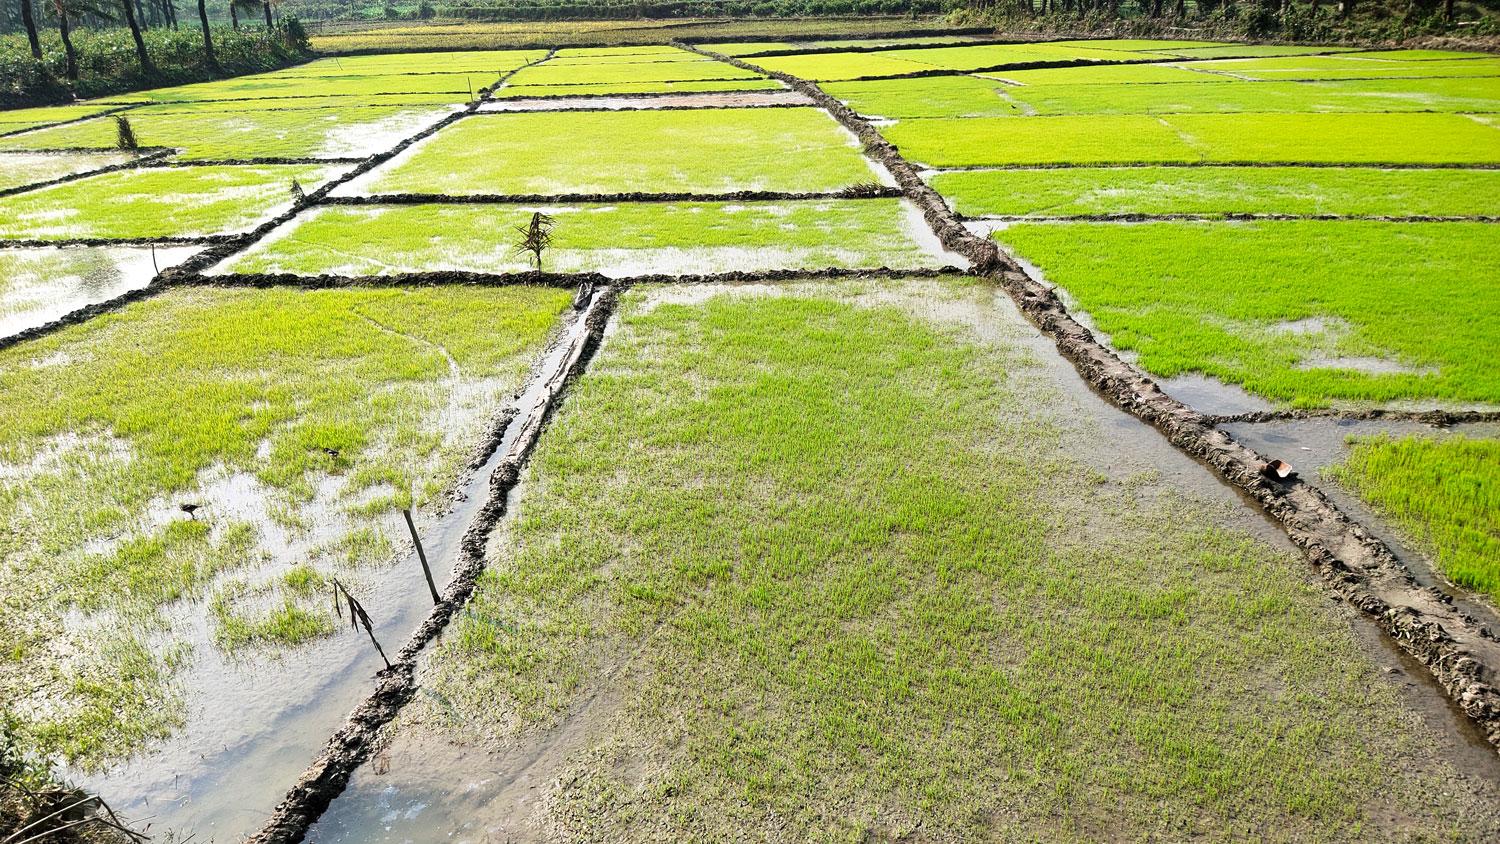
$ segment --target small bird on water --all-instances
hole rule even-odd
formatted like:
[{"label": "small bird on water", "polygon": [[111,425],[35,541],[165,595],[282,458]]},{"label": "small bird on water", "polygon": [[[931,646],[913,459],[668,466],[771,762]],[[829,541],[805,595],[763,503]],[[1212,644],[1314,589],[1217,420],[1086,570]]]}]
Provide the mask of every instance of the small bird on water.
[{"label": "small bird on water", "polygon": [[202,505],[198,503],[189,502],[180,504],[180,510],[188,515],[194,520],[196,520],[196,512]]}]

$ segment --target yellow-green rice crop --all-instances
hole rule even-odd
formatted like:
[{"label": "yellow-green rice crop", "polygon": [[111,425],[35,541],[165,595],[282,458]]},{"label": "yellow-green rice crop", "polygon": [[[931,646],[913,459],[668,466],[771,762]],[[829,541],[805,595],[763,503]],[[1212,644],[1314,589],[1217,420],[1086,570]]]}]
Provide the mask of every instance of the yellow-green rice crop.
[{"label": "yellow-green rice crop", "polygon": [[[445,107],[353,106],[342,109],[270,110],[228,111],[218,108],[191,109],[180,106],[152,106],[132,110],[128,116],[140,146],[182,147],[186,159],[233,159],[279,157],[362,157],[391,146],[398,140],[436,122],[450,111]],[[98,118],[0,139],[0,149],[99,148],[111,149],[117,146],[117,131],[114,119]]]},{"label": "yellow-green rice crop", "polygon": [[522,113],[475,115],[455,123],[376,175],[366,190],[371,193],[545,194],[644,192],[830,191],[877,178],[854,139],[823,110],[812,108],[774,109],[746,108],[654,111]]},{"label": "yellow-green rice crop", "polygon": [[305,97],[335,96],[368,98],[383,94],[444,94],[449,102],[465,102],[478,89],[496,84],[501,74],[497,71],[476,71],[471,72],[374,75],[327,75],[269,74],[212,81],[174,88],[157,89],[147,92],[151,101],[162,103],[248,99],[293,99]]},{"label": "yellow-green rice crop", "polygon": [[1247,223],[1023,224],[998,232],[996,238],[1041,268],[1048,279],[1064,288],[1120,349],[1136,352],[1143,368],[1163,378],[1196,372],[1241,385],[1260,396],[1299,406],[1406,399],[1436,399],[1500,404],[1500,308],[1500,227],[1482,223],[1282,222]]},{"label": "yellow-green rice crop", "polygon": [[267,239],[228,264],[226,272],[367,275],[442,270],[513,272],[528,269],[527,257],[516,248],[515,227],[525,224],[536,209],[556,218],[552,247],[544,254],[544,269],[560,272],[600,272],[623,276],[657,273],[683,274],[798,269],[894,267],[904,269],[945,265],[951,261],[917,242],[922,225],[913,208],[900,199],[776,202],[651,203],[532,208],[518,205],[414,205],[321,208],[300,217],[283,235]]},{"label": "yellow-green rice crop", "polygon": [[489,73],[496,77],[507,71],[541,59],[546,55],[546,50],[501,50],[497,51],[470,51],[385,54],[329,57],[278,72],[277,76],[317,76],[382,75],[412,73]]},{"label": "yellow-green rice crop", "polygon": [[655,62],[538,64],[521,70],[510,81],[518,85],[578,85],[607,83],[614,84],[753,78],[758,78],[758,74],[700,56],[697,61],[661,61]]},{"label": "yellow-green rice crop", "polygon": [[549,85],[507,85],[495,93],[496,98],[554,97],[564,96],[601,96],[643,94],[661,94],[736,91],[782,89],[782,84],[773,79],[761,77],[754,78],[683,81]]},{"label": "yellow-green rice crop", "polygon": [[[268,540],[266,530],[291,543],[370,526],[371,502],[426,504],[455,479],[491,415],[517,386],[570,296],[566,290],[520,288],[329,291],[185,289],[0,352],[0,508],[0,638],[13,665],[0,672],[0,696],[20,713],[31,749],[91,762],[128,753],[146,738],[169,730],[179,715],[166,686],[186,635],[161,610],[171,603],[200,596],[219,572],[262,570],[268,562],[350,565]],[[235,478],[234,488],[258,490],[274,520],[239,518],[244,494],[222,497],[214,491]],[[123,664],[99,649],[110,642],[135,655]],[[192,521],[177,510],[182,500],[206,504]],[[345,509],[367,514],[352,522]]]},{"label": "yellow-green rice crop", "polygon": [[1249,79],[1270,80],[1320,80],[1365,78],[1470,77],[1500,76],[1500,58],[1474,59],[1459,59],[1444,61],[1386,61],[1369,58],[1348,58],[1341,56],[1304,56],[1306,57],[1235,59],[1187,63],[1183,66],[1219,73],[1226,73]]},{"label": "yellow-green rice crop", "polygon": [[[541,442],[523,481],[528,492],[467,609],[445,635],[424,679],[426,713],[464,736],[499,742],[567,718],[574,735],[566,782],[542,808],[542,821],[569,841],[739,840],[747,829],[794,841],[897,840],[908,834],[957,841],[1077,840],[1096,837],[1228,839],[1261,828],[1293,840],[1353,839],[1395,814],[1403,835],[1493,827],[1493,784],[1477,785],[1465,809],[1432,806],[1403,753],[1444,764],[1338,612],[1306,578],[1302,561],[1226,525],[1226,512],[1145,477],[1101,476],[1049,410],[1067,401],[1012,335],[988,343],[910,314],[982,307],[983,288],[882,283],[856,288],[795,288],[764,296],[724,294],[679,305],[670,291],[632,291],[619,324]],[[1390,813],[1365,799],[1375,792],[1404,807]],[[1107,436],[1090,422],[1079,437]]]},{"label": "yellow-green rice crop", "polygon": [[339,172],[335,167],[309,165],[230,165],[144,168],[118,171],[0,199],[0,238],[46,240],[77,238],[147,239],[160,237],[226,234],[245,230],[292,205],[291,182],[296,179],[309,192]]},{"label": "yellow-green rice crop", "polygon": [[1500,129],[1459,115],[1418,113],[1366,114],[1281,114],[1182,114],[1158,117],[1125,115],[955,119],[941,118],[904,120],[881,130],[908,158],[935,167],[951,167],[1019,164],[1084,164],[1172,162],[1359,163],[1500,163]]},{"label": "yellow-green rice crop", "polygon": [[1063,216],[1109,214],[1262,214],[1396,216],[1500,216],[1500,170],[1267,167],[1132,167],[1128,168],[1058,168],[941,172],[929,182],[950,201],[958,213],[970,216]]},{"label": "yellow-green rice crop", "polygon": [[1057,115],[1064,114],[1145,114],[1263,112],[1500,112],[1500,78],[1458,79],[1409,79],[1306,82],[1247,82],[1204,76],[1212,84],[1092,85],[1054,84],[1003,88],[1000,94],[1015,102],[1021,114]]},{"label": "yellow-green rice crop", "polygon": [[96,114],[111,107],[106,104],[86,104],[55,106],[4,110],[0,110],[0,133],[16,131],[31,127],[72,120]]},{"label": "yellow-green rice crop", "polygon": [[1400,438],[1379,436],[1354,439],[1347,461],[1324,471],[1388,516],[1432,553],[1441,572],[1456,584],[1487,594],[1491,600],[1500,601],[1500,440],[1454,436],[1439,438],[1411,436]]}]

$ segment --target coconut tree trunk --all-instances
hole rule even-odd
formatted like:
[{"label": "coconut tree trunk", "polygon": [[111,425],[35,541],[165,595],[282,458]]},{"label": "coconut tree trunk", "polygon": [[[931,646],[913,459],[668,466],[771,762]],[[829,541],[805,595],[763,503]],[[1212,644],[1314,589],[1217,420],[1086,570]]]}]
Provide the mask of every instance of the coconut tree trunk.
[{"label": "coconut tree trunk", "polygon": [[155,72],[142,37],[140,29],[131,0],[121,0],[121,5],[134,40],[139,62],[143,73],[149,75]]},{"label": "coconut tree trunk", "polygon": [[20,0],[21,14],[28,38],[31,52],[34,58],[39,61],[42,59],[42,54],[32,9],[31,0]]},{"label": "coconut tree trunk", "polygon": [[204,44],[204,50],[206,62],[211,68],[217,68],[218,64],[214,50],[206,4],[206,0],[198,0],[198,7]]},{"label": "coconut tree trunk", "polygon": [[135,11],[135,15],[138,25],[143,29],[149,29],[149,22],[148,22],[145,8],[142,4],[141,0],[125,0],[127,6],[133,1]]},{"label": "coconut tree trunk", "polygon": [[269,33],[273,28],[272,12],[270,0],[264,0],[263,6],[265,17],[266,28]]},{"label": "coconut tree trunk", "polygon": [[239,28],[239,24],[236,7],[234,3],[230,1],[229,9],[231,17],[232,27],[236,32]]},{"label": "coconut tree trunk", "polygon": [[65,75],[67,79],[77,81],[79,74],[76,51],[70,37],[70,30],[67,9],[64,0],[53,0],[59,23],[59,30],[65,53]]}]

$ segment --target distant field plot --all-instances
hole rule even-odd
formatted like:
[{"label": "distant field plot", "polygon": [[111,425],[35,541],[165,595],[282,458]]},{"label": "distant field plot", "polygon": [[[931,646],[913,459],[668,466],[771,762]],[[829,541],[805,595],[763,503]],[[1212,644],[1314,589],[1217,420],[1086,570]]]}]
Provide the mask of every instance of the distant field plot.
[{"label": "distant field plot", "polygon": [[81,307],[106,300],[147,284],[157,273],[157,268],[166,269],[189,257],[197,248],[171,247],[152,250],[142,247],[0,248],[0,336],[9,336],[23,329],[45,324]]},{"label": "distant field plot", "polygon": [[20,131],[28,128],[77,119],[100,113],[114,107],[106,104],[80,104],[4,110],[0,112],[0,134]]},{"label": "distant field plot", "polygon": [[650,192],[829,191],[878,179],[853,137],[820,108],[764,109],[749,109],[489,114],[466,117],[369,177],[363,189],[368,193],[539,194]]},{"label": "distant field plot", "polygon": [[956,212],[969,216],[1061,216],[1111,214],[1262,214],[1400,216],[1500,216],[1500,170],[1261,167],[1130,167],[1126,168],[1059,168],[945,172],[935,175],[929,183],[951,201]]},{"label": "distant field plot", "polygon": [[1495,53],[1453,51],[1426,49],[1397,49],[1347,52],[1345,58],[1365,58],[1386,61],[1441,61],[1457,59],[1496,59]]},{"label": "distant field plot", "polygon": [[[294,564],[309,564],[351,579],[394,558],[394,545],[373,517],[432,502],[458,475],[498,407],[517,387],[571,296],[567,290],[508,288],[330,291],[185,289],[155,298],[0,353],[0,464],[8,478],[24,470],[28,483],[0,485],[13,530],[0,535],[0,592],[7,601],[0,623],[10,669],[0,673],[0,694],[26,713],[19,729],[38,747],[76,762],[121,754],[179,724],[182,704],[170,681],[197,615],[184,624],[181,601],[275,577]],[[303,613],[331,628],[325,591]],[[182,500],[204,504],[190,520],[177,507]],[[66,623],[100,613],[108,624]]]},{"label": "distant field plot", "polygon": [[1081,114],[1142,114],[1272,112],[1500,112],[1500,78],[1356,80],[1307,82],[1242,82],[1197,73],[1198,80],[1184,84],[1129,85],[1085,84],[1053,84],[1003,88],[1003,94],[1027,114],[1046,115]]},{"label": "distant field plot", "polygon": [[1398,525],[1419,544],[1431,552],[1441,572],[1459,586],[1485,593],[1492,601],[1500,601],[1500,440],[1452,436],[1439,438],[1411,436],[1399,438],[1381,436],[1355,439],[1346,463],[1324,470]]},{"label": "distant field plot", "polygon": [[1500,404],[1500,308],[1500,227],[1482,223],[1293,222],[1242,223],[1022,224],[997,232],[997,239],[1040,267],[1050,282],[1063,286],[1118,348],[1137,353],[1144,369],[1163,378],[1197,372],[1235,384],[1275,401],[1302,406],[1405,399],[1433,399]]},{"label": "distant field plot", "polygon": [[[570,780],[534,817],[565,840],[739,841],[746,829],[773,830],[776,841],[896,839],[885,819],[953,841],[1074,841],[1102,828],[1123,840],[1148,840],[1166,823],[1183,838],[1232,839],[1243,828],[1274,829],[1291,840],[1357,838],[1392,805],[1409,804],[1394,825],[1419,836],[1459,822],[1415,791],[1431,769],[1407,767],[1431,740],[1355,638],[1345,614],[1309,583],[1300,561],[1241,530],[1240,515],[1127,467],[1144,456],[1115,453],[1102,473],[1079,441],[1111,435],[1092,423],[1068,431],[1047,410],[1072,407],[1003,320],[966,289],[883,280],[871,285],[789,285],[770,291],[629,291],[617,329],[570,395],[525,471],[526,509],[496,542],[468,612],[457,617],[424,668],[422,739],[481,747],[566,723],[574,738]],[[1458,786],[1453,812],[1486,818],[1491,786]],[[986,331],[928,316],[932,311],[971,314]],[[1376,808],[1364,798],[1379,790],[1390,800]]]},{"label": "distant field plot", "polygon": [[494,84],[501,74],[491,71],[475,72],[374,75],[315,75],[271,74],[263,76],[240,77],[151,92],[153,102],[183,102],[250,99],[292,99],[304,97],[371,97],[383,94],[446,94],[449,101],[462,102],[469,98],[469,93]]},{"label": "distant field plot", "polygon": [[[1115,51],[1161,53],[1175,54],[1180,52],[1187,53],[1207,49],[1256,49],[1249,46],[1207,41],[1148,39],[1083,39],[1051,42],[1042,42],[1054,48],[1103,48]],[[1298,51],[1303,48],[1291,48]]]},{"label": "distant field plot", "polygon": [[135,158],[134,154],[122,152],[76,153],[57,154],[0,152],[0,190],[47,181],[65,176],[123,163]]},{"label": "distant field plot", "polygon": [[1006,86],[999,81],[963,75],[926,78],[856,82],[826,83],[820,86],[827,93],[845,102],[849,107],[865,116],[897,119],[927,117],[998,117],[1016,115],[1020,107],[1007,97]]},{"label": "distant field plot", "polygon": [[979,74],[983,77],[1004,80],[1027,86],[1068,85],[1100,85],[1221,82],[1226,78],[1190,70],[1169,64],[1127,64],[1123,65],[1102,65],[1007,71],[995,71]]},{"label": "distant field plot", "polygon": [[1300,46],[1296,45],[1245,45],[1227,44],[1218,46],[1198,46],[1166,47],[1162,49],[1153,49],[1149,52],[1188,58],[1250,57],[1267,57],[1350,52],[1358,49],[1353,47],[1340,47],[1321,45]]},{"label": "distant field plot", "polygon": [[[386,148],[449,113],[444,107],[361,106],[342,108],[231,111],[218,107],[191,107],[164,105],[133,109],[128,117],[140,146],[180,147],[184,159],[225,159],[287,157],[362,157]],[[96,148],[109,149],[117,147],[116,121],[106,117],[0,139],[0,149]]]},{"label": "distant field plot", "polygon": [[0,238],[47,240],[78,238],[129,239],[226,234],[246,230],[292,206],[291,182],[295,179],[309,193],[338,172],[335,168],[312,165],[237,165],[136,168],[114,172],[0,199]]},{"label": "distant field plot", "polygon": [[1081,164],[1173,162],[1358,163],[1500,163],[1500,129],[1457,114],[1277,114],[1180,114],[1162,118],[1130,115],[1038,117],[1034,118],[918,119],[902,121],[881,130],[908,158],[933,167],[951,167],[1018,164]]},{"label": "distant field plot", "polygon": [[278,76],[325,76],[380,75],[415,73],[492,73],[495,77],[546,56],[546,50],[501,50],[497,51],[471,51],[403,53],[329,57],[278,72]]},{"label": "distant field plot", "polygon": [[697,45],[702,49],[728,56],[742,56],[759,52],[795,49],[796,45],[790,42],[761,41],[763,42],[707,43]]},{"label": "distant field plot", "polygon": [[750,63],[769,71],[779,72],[814,81],[848,80],[862,77],[904,74],[933,69],[932,65],[906,60],[884,52],[871,53],[834,53],[778,56],[747,59]]},{"label": "distant field plot", "polygon": [[705,58],[670,45],[654,44],[601,47],[566,47],[557,49],[555,59],[612,59],[627,58],[635,60],[657,57],[673,59],[688,55],[701,59]]},{"label": "distant field plot", "polygon": [[532,208],[519,206],[431,205],[319,209],[302,217],[281,236],[265,240],[221,269],[225,272],[366,275],[441,270],[512,272],[528,269],[526,258],[510,241],[497,236],[525,223],[537,209],[555,217],[554,242],[544,258],[545,269],[561,272],[592,271],[621,276],[660,273],[682,274],[756,270],[886,266],[901,269],[944,265],[958,259],[940,255],[913,208],[900,200],[844,200],[782,203],[653,203]]},{"label": "distant field plot", "polygon": [[758,74],[723,63],[700,57],[697,61],[607,62],[554,64],[548,63],[531,66],[517,73],[511,80],[512,84],[530,86],[547,85],[624,84],[705,80],[759,78]]},{"label": "distant field plot", "polygon": [[493,98],[506,99],[537,97],[589,97],[607,95],[663,94],[782,89],[783,85],[776,80],[764,77],[738,79],[667,82],[606,83],[581,85],[564,84],[556,85],[507,85],[496,92]]},{"label": "distant field plot", "polygon": [[1423,61],[1382,60],[1369,58],[1349,58],[1341,56],[1308,56],[1297,58],[1266,58],[1187,63],[1183,66],[1266,81],[1297,80],[1426,77],[1475,77],[1500,76],[1500,58]]}]

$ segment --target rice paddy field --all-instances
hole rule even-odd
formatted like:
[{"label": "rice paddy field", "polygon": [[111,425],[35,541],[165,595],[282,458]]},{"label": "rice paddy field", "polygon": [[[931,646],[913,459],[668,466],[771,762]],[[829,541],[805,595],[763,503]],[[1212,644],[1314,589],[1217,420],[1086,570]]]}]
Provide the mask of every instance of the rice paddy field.
[{"label": "rice paddy field", "polygon": [[[329,55],[284,71],[0,115],[0,634],[0,741],[32,769],[103,799],[124,823],[163,840],[365,842],[508,841],[1493,841],[1500,837],[1500,645],[1500,527],[1500,59],[1480,53],[1134,39],[1013,42],[969,33],[791,37],[770,24],[677,44],[651,29],[598,46],[518,40],[516,49],[445,49],[447,31],[384,30],[365,55]],[[24,795],[0,780],[0,809]]]}]

